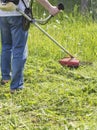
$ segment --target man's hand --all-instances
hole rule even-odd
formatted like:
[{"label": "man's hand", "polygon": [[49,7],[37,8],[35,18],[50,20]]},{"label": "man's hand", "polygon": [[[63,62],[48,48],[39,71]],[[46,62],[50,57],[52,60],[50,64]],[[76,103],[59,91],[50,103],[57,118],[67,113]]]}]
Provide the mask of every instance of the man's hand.
[{"label": "man's hand", "polygon": [[16,10],[16,6],[17,7],[13,2],[9,2],[7,3],[4,5],[3,6],[0,2],[0,10],[7,11],[12,11]]},{"label": "man's hand", "polygon": [[58,7],[54,6],[51,6],[49,9],[49,13],[53,16],[57,14],[58,12],[59,14],[60,9],[59,11]]}]

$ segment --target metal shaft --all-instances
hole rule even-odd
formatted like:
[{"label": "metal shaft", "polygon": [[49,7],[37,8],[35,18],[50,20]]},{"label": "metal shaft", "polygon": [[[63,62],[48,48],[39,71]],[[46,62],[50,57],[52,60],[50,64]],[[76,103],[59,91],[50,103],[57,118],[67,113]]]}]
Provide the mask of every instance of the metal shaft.
[{"label": "metal shaft", "polygon": [[60,44],[50,35],[43,29],[35,22],[32,23],[41,31],[50,39],[58,46],[65,52],[72,58],[75,57],[71,54]]},{"label": "metal shaft", "polygon": [[41,31],[50,39],[58,46],[72,58],[73,58],[75,57],[71,54],[60,44],[51,36],[42,28],[36,23],[35,19],[32,19],[21,10],[19,8],[15,9],[20,13],[32,23]]}]

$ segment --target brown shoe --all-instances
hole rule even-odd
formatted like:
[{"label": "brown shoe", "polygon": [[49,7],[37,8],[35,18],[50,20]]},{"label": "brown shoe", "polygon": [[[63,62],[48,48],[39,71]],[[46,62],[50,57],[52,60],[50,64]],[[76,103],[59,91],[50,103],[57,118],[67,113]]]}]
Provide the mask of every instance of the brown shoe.
[{"label": "brown shoe", "polygon": [[22,90],[24,88],[18,88],[16,89],[12,89],[11,88],[10,93],[13,94]]},{"label": "brown shoe", "polygon": [[10,81],[8,80],[1,80],[1,85],[4,85]]}]

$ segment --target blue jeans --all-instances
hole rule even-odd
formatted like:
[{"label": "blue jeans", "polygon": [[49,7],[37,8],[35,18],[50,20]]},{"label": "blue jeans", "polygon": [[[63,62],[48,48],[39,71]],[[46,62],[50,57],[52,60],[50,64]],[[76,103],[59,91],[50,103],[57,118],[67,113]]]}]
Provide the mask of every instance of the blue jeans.
[{"label": "blue jeans", "polygon": [[9,17],[10,16],[6,17],[0,17],[0,22],[1,36],[2,44],[1,61],[1,70],[2,78],[3,80],[7,80],[11,79],[10,89],[12,90],[25,87],[24,86],[24,82],[23,75],[24,67],[27,57],[27,44],[28,31],[24,31],[22,27],[22,16],[13,16]]}]

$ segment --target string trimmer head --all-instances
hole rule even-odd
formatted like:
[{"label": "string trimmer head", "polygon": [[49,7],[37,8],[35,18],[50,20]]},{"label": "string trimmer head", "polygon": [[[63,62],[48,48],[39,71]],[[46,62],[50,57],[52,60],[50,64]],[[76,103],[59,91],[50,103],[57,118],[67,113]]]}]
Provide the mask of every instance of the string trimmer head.
[{"label": "string trimmer head", "polygon": [[78,68],[80,63],[79,60],[75,59],[77,58],[71,57],[66,57],[64,58],[60,60],[59,59],[59,63],[63,66],[66,66],[72,68]]}]

